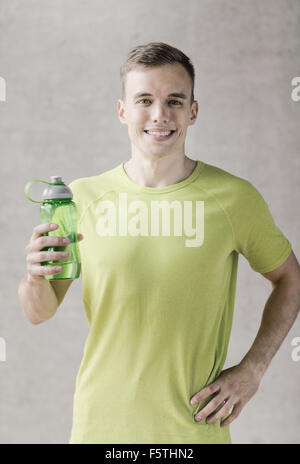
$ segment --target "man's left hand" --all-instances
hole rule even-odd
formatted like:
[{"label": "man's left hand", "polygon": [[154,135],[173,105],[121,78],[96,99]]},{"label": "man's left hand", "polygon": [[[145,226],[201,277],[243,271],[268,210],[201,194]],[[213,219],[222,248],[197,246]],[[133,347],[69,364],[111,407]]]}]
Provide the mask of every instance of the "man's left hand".
[{"label": "man's left hand", "polygon": [[[232,410],[229,416],[221,422],[221,426],[229,425],[232,421],[236,419],[245,405],[257,391],[259,387],[261,379],[260,375],[256,374],[254,370],[248,368],[240,364],[227,369],[223,370],[215,381],[198,392],[191,398],[196,400],[195,405],[214,393],[216,395],[195,415],[194,420],[199,421],[206,418],[206,423],[210,424],[227,414]],[[215,410],[222,404],[224,404],[216,413]]]}]

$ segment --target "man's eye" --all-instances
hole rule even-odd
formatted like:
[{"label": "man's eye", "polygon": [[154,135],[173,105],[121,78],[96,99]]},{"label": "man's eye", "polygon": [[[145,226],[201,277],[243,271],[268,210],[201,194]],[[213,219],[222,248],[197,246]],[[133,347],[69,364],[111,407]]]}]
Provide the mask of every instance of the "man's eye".
[{"label": "man's eye", "polygon": [[[179,101],[175,100],[170,100],[169,103],[174,102],[179,104],[179,106],[183,104]],[[138,103],[144,102],[146,101],[150,102],[150,100],[148,99],[141,99],[143,100],[139,100]]]}]

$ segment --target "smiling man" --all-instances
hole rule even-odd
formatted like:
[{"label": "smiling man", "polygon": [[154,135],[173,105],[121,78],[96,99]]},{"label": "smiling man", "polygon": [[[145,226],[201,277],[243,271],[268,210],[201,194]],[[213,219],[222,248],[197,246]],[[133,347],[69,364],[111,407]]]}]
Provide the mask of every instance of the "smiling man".
[{"label": "smiling man", "polygon": [[[131,159],[124,164],[124,168],[130,178],[138,184],[155,188],[167,186],[182,181],[192,173],[197,163],[185,155],[185,141],[188,127],[196,122],[198,110],[198,104],[193,95],[193,73],[191,77],[184,66],[176,62],[167,63],[162,66],[150,67],[145,68],[142,64],[128,69],[124,76],[123,89],[123,100],[118,101],[119,116],[122,123],[128,125],[128,133],[131,143]],[[186,58],[186,65],[191,73],[189,62]]]},{"label": "smiling man", "polygon": [[[82,266],[84,307],[90,328],[76,382],[72,435],[69,443],[116,443],[189,444],[232,443],[228,424],[235,419],[259,387],[262,377],[297,316],[300,297],[300,275],[299,266],[289,241],[276,225],[263,197],[251,183],[220,168],[185,155],[185,143],[188,127],[195,123],[199,107],[194,98],[194,69],[188,57],[178,49],[163,43],[151,43],[133,48],[121,69],[123,89],[122,100],[118,100],[118,115],[122,124],[126,124],[131,145],[131,158],[112,169],[95,176],[76,179],[70,184],[79,213],[78,227],[84,237],[79,244]],[[223,371],[232,325],[239,253],[248,260],[251,268],[272,282],[273,290],[265,306],[261,325],[254,343],[238,364]],[[47,281],[54,289],[59,305],[62,301],[71,281]]]}]

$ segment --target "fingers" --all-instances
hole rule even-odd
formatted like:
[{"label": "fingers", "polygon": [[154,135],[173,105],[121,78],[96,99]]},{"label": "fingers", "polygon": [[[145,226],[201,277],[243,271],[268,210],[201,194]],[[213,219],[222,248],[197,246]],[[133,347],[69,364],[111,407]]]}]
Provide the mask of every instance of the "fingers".
[{"label": "fingers", "polygon": [[234,420],[238,417],[243,407],[244,406],[240,403],[238,403],[234,405],[232,411],[228,417],[220,423],[221,427],[227,426],[228,425]]},{"label": "fingers", "polygon": [[34,240],[41,236],[43,234],[57,229],[58,227],[58,225],[54,223],[44,223],[42,224],[38,224],[38,225],[34,227],[32,237],[33,241]]},{"label": "fingers", "polygon": [[[207,423],[212,423],[221,418],[230,412],[234,405],[233,401],[230,397],[227,401],[225,399],[222,404],[221,402],[220,409],[219,408],[217,412],[214,412],[207,417],[206,422]],[[222,405],[223,403],[223,407]]]},{"label": "fingers", "polygon": [[206,398],[212,394],[220,390],[220,386],[218,384],[214,383],[212,383],[212,384],[204,388],[193,396],[190,401],[190,404],[194,405],[198,403]]},{"label": "fingers", "polygon": [[51,275],[58,274],[63,271],[62,270],[62,266],[49,266],[33,265],[29,267],[27,267],[27,278],[29,282],[37,280],[40,280],[44,278],[43,276],[46,275]]},{"label": "fingers", "polygon": [[[60,262],[55,267],[55,261],[59,261],[63,260],[69,257],[69,253],[63,249],[72,242],[66,237],[46,235],[45,234],[58,229],[59,225],[54,223],[43,223],[34,227],[32,235],[28,244],[26,247],[27,275],[30,280],[42,279],[44,275],[58,274],[63,270]],[[46,250],[53,247],[62,247],[61,251],[54,251]],[[83,240],[84,236],[80,232],[77,235],[77,241]],[[41,265],[42,262],[48,262],[50,266]]]},{"label": "fingers", "polygon": [[197,423],[198,422],[205,418],[210,414],[216,410],[221,404],[224,400],[224,396],[220,393],[214,397],[208,404],[195,415],[194,419]]},{"label": "fingers", "polygon": [[41,252],[34,252],[29,255],[28,254],[27,261],[29,263],[38,263],[46,261],[53,261],[62,260],[68,257],[69,256],[69,252],[64,252],[66,251],[60,252],[55,252],[43,251]]},{"label": "fingers", "polygon": [[[32,240],[35,240],[42,236],[43,236],[44,233],[50,232],[59,228],[58,224],[52,223],[42,223],[44,224],[39,224],[33,228]],[[84,238],[83,234],[79,233],[77,233],[77,240],[79,241],[83,239]]]}]

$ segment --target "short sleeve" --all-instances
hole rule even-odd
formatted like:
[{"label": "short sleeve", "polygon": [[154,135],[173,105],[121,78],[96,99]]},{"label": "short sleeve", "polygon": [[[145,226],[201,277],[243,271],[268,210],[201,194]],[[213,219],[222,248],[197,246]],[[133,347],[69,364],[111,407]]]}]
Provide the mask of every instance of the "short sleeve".
[{"label": "short sleeve", "polygon": [[234,247],[237,252],[242,254],[248,261],[252,269],[257,272],[263,273],[272,271],[281,265],[288,257],[292,249],[292,245],[287,238],[276,225],[271,213],[268,205],[260,193],[249,181],[242,179],[236,192],[235,191],[236,199],[234,203],[234,207],[231,211],[231,216],[234,234]]}]

